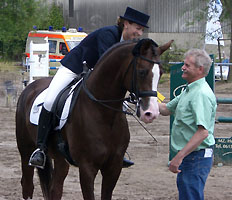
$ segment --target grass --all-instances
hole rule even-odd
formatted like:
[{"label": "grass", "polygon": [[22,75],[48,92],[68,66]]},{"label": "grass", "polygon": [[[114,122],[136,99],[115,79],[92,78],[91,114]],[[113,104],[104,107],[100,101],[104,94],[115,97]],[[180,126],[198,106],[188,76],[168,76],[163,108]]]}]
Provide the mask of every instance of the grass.
[{"label": "grass", "polygon": [[6,72],[6,71],[9,72],[16,72],[16,71],[18,72],[21,68],[21,66],[16,62],[0,62],[0,73],[1,71]]},{"label": "grass", "polygon": [[[25,70],[25,68],[24,68],[17,62],[0,62],[0,72],[17,72]],[[49,70],[49,74],[50,76],[54,76],[57,70]]]}]

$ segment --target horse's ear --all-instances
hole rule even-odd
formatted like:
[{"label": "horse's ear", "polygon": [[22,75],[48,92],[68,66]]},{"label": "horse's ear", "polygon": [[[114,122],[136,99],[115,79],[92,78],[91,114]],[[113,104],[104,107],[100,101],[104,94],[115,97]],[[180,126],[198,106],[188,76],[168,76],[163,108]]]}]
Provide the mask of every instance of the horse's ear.
[{"label": "horse's ear", "polygon": [[157,47],[158,47],[158,44],[154,41],[151,39],[143,39],[145,40],[144,44],[141,49],[141,55],[145,55],[146,54],[148,49],[152,46],[152,48]]},{"label": "horse's ear", "polygon": [[159,47],[158,48],[159,55],[160,55],[168,49],[174,41],[175,40],[170,40],[169,42]]}]

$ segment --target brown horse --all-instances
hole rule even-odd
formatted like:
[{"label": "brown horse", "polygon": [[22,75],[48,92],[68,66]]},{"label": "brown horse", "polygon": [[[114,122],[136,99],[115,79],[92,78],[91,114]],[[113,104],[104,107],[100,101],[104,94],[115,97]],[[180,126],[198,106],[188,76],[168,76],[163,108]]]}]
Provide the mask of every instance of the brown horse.
[{"label": "brown horse", "polygon": [[[153,121],[159,114],[156,94],[158,81],[160,76],[159,61],[160,55],[170,47],[172,41],[162,46],[158,47],[156,43],[149,39],[144,39],[137,42],[123,42],[115,45],[106,52],[98,62],[88,78],[83,81],[84,83],[75,104],[74,108],[65,125],[61,130],[62,136],[68,145],[70,154],[72,159],[79,167],[80,182],[84,200],[94,200],[94,181],[99,169],[102,175],[102,179],[101,200],[110,200],[114,189],[121,172],[123,160],[130,138],[128,125],[125,113],[122,110],[123,101],[127,91],[129,91],[134,101],[138,107],[138,115],[143,122],[148,123]],[[34,187],[33,183],[34,167],[28,165],[29,158],[36,147],[36,142],[37,126],[31,123],[29,117],[31,108],[34,100],[49,84],[52,78],[44,78],[35,81],[26,87],[22,93],[18,101],[16,113],[16,135],[18,148],[21,156],[22,176],[21,181],[23,198],[28,199],[33,197],[33,191]],[[44,198],[50,200],[57,200],[61,199],[63,190],[63,184],[69,170],[69,164],[57,149],[57,134],[50,133],[49,145],[45,168],[37,170],[40,179],[40,183]]]}]

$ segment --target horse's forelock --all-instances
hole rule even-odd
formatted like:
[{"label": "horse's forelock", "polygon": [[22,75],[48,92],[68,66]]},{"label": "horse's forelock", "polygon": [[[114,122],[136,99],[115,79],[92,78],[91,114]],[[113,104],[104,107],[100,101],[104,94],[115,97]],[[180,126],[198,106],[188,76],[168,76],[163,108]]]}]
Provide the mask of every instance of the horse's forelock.
[{"label": "horse's forelock", "polygon": [[142,39],[138,41],[134,48],[132,52],[134,56],[144,55],[148,52],[146,51],[151,48],[152,49],[152,53],[154,56],[158,55],[156,49],[158,47],[157,43],[152,40],[153,39],[146,38],[144,39]]}]

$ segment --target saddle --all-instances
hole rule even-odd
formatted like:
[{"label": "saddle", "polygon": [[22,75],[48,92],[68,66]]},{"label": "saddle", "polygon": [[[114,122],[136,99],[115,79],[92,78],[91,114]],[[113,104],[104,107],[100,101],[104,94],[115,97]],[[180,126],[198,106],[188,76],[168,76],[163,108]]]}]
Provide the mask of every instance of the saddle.
[{"label": "saddle", "polygon": [[[57,145],[58,149],[69,163],[75,166],[79,166],[72,159],[70,155],[69,148],[67,143],[63,138],[61,132],[61,130],[65,124],[69,117],[76,103],[81,89],[83,85],[83,80],[88,78],[91,72],[91,70],[87,70],[85,69],[83,73],[79,75],[67,86],[57,95],[56,99],[53,104],[51,111],[53,114],[53,116],[51,128],[56,135],[57,133]],[[38,123],[40,112],[42,108],[43,102],[46,95],[47,89],[46,89],[36,98],[33,104],[30,115],[30,120],[32,124],[38,125]]]},{"label": "saddle", "polygon": [[[61,129],[63,127],[59,126],[61,120],[65,120],[65,123],[71,113],[79,95],[79,93],[82,87],[82,81],[84,80],[79,77],[77,77],[57,95],[56,99],[53,104],[51,111],[54,115],[54,124],[60,128],[57,129]],[[69,106],[69,108],[68,110],[64,110],[65,108],[65,106],[66,102]],[[65,118],[62,117],[63,114],[64,116],[63,112],[66,112]]]},{"label": "saddle", "polygon": [[[57,130],[61,130],[65,124],[74,106],[79,94],[79,92],[82,86],[82,78],[81,81],[79,77],[75,79],[58,94],[56,99],[54,103],[53,104],[51,111],[54,115],[52,122],[53,129]],[[42,107],[47,91],[47,89],[43,90],[34,101],[30,112],[30,122],[35,125],[38,125],[39,118]]]}]

